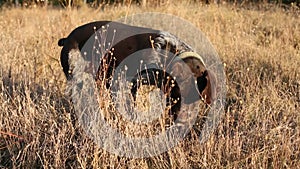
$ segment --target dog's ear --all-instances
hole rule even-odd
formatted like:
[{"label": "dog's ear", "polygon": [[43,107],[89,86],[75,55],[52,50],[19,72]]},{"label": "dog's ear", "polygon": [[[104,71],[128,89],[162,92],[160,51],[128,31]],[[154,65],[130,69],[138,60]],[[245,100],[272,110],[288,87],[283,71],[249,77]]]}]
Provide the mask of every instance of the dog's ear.
[{"label": "dog's ear", "polygon": [[214,73],[210,70],[206,70],[203,76],[197,79],[198,88],[200,92],[203,99],[204,99],[205,103],[209,104],[213,103],[216,98],[217,88],[217,79]]},{"label": "dog's ear", "polygon": [[185,76],[185,71],[183,71],[183,64],[178,63],[180,62],[176,62],[172,64],[172,68],[171,68],[173,76],[180,79]]},{"label": "dog's ear", "polygon": [[193,77],[193,75],[190,70],[188,66],[189,65],[184,64],[184,62],[178,61],[179,62],[174,62],[171,67],[172,72],[172,76],[176,77],[176,80],[186,82],[184,81],[189,82],[191,81],[185,81],[188,80],[186,79],[191,80],[189,79]]},{"label": "dog's ear", "polygon": [[176,82],[181,86],[179,86],[180,90],[180,93],[183,99],[183,102],[187,104],[193,103],[201,98],[197,91],[194,81],[194,75],[191,71],[188,65],[181,61],[180,61],[173,63],[171,68],[172,72],[172,76],[176,78]]}]

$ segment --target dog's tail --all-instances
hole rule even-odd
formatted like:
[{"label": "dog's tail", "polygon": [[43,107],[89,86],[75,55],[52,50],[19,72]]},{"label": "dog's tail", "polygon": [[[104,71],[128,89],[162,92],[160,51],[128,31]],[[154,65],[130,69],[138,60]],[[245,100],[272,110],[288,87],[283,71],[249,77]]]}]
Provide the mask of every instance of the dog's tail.
[{"label": "dog's tail", "polygon": [[58,42],[58,46],[64,46],[64,41],[65,43],[66,38],[61,38]]}]

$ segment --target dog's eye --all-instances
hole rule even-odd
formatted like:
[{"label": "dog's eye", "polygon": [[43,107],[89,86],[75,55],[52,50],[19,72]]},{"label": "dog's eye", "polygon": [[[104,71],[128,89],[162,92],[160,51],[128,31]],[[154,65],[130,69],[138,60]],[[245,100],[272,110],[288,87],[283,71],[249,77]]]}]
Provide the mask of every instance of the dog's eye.
[{"label": "dog's eye", "polygon": [[197,65],[196,68],[199,69],[200,69],[200,66]]}]

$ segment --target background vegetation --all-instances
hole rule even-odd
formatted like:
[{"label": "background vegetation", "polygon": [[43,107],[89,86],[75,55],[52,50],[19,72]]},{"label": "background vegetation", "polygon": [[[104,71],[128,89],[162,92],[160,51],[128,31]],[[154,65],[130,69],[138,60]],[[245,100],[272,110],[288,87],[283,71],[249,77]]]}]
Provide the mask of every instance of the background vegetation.
[{"label": "background vegetation", "polygon": [[[300,118],[299,114],[300,104],[300,30],[299,8],[295,7],[287,9],[266,5],[262,8],[240,8],[230,5],[210,6],[188,1],[178,3],[164,3],[155,7],[130,5],[114,5],[96,9],[84,8],[68,10],[32,8],[3,8],[0,12],[0,52],[1,56],[0,67],[0,167],[9,168],[132,168],[287,168],[300,168]],[[188,20],[202,30],[211,41],[217,50],[225,66],[228,84],[227,103],[224,116],[217,129],[207,142],[200,144],[194,136],[190,139],[182,142],[165,155],[144,159],[130,159],[120,158],[105,151],[98,147],[72,121],[71,117],[74,112],[65,91],[66,81],[59,62],[60,48],[56,45],[59,38],[67,36],[75,27],[94,20],[109,20],[144,11],[153,11],[173,14]]]},{"label": "background vegetation", "polygon": [[[173,1],[167,0],[0,0],[0,5],[17,6],[29,7],[40,6],[46,6],[51,5],[51,6],[74,7],[86,6],[97,7],[102,7],[108,5],[125,5],[134,4],[139,5],[144,7],[149,5],[156,6],[173,3],[176,2],[181,2],[178,0],[171,0]],[[257,5],[262,4],[273,3],[271,4],[285,5],[298,6],[298,8],[300,4],[300,0],[185,0],[191,3],[215,4],[223,4],[227,3],[244,6],[244,5],[255,4]]]}]

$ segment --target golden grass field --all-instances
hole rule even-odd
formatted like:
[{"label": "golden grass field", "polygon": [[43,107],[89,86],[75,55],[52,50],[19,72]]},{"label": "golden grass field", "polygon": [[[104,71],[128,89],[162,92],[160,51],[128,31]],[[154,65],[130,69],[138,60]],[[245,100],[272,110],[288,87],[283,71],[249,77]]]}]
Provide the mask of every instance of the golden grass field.
[{"label": "golden grass field", "polygon": [[[83,8],[71,10],[47,9],[1,9],[0,14],[0,52],[1,56],[0,65],[1,75],[0,98],[0,168],[178,168],[300,168],[300,32],[299,10],[295,9],[285,10],[272,6],[259,9],[255,8],[245,9],[227,5],[220,6],[183,3],[161,5],[160,7],[147,7],[125,6],[107,7],[102,10]],[[227,80],[227,102],[222,119],[216,130],[205,143],[200,144],[195,138],[184,141],[174,148],[167,152],[167,157],[163,155],[142,159],[132,159],[120,158],[103,150],[72,123],[71,116],[73,111],[69,101],[69,97],[65,94],[66,81],[61,68],[59,58],[61,49],[57,44],[58,39],[67,36],[75,27],[91,21],[100,20],[110,20],[145,11],[169,13],[183,18],[194,24],[209,38],[219,54],[220,58],[224,63]]]}]

